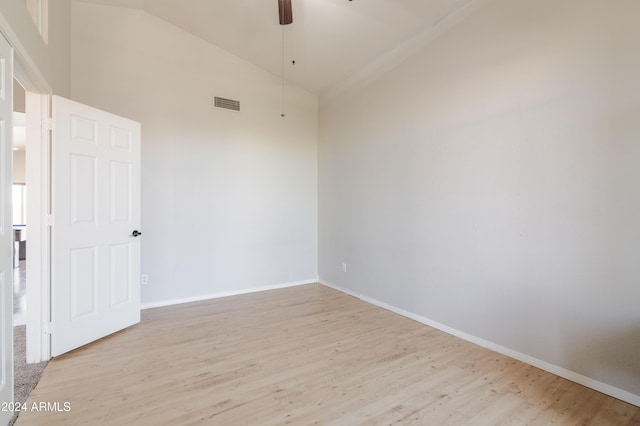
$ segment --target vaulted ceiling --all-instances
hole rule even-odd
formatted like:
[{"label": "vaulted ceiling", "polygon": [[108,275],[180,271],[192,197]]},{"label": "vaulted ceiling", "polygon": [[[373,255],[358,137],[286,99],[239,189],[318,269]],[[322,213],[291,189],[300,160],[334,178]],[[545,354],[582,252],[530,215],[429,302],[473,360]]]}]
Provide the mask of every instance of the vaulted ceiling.
[{"label": "vaulted ceiling", "polygon": [[86,2],[141,9],[203,39],[276,75],[281,75],[283,68],[283,39],[284,43],[284,71],[286,80],[319,95],[331,94],[365,72],[371,73],[388,66],[390,62],[401,60],[406,53],[425,44],[444,28],[466,13],[477,0],[292,0],[293,24],[281,27],[278,22],[278,0],[80,0]]}]

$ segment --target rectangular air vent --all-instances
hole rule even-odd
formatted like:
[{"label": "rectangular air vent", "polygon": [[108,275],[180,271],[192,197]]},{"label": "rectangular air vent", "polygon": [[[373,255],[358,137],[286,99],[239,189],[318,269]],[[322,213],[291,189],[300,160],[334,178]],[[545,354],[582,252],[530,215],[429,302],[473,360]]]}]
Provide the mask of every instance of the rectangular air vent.
[{"label": "rectangular air vent", "polygon": [[240,111],[240,101],[228,99],[220,97],[215,96],[214,99],[214,107],[226,109],[236,111]]}]

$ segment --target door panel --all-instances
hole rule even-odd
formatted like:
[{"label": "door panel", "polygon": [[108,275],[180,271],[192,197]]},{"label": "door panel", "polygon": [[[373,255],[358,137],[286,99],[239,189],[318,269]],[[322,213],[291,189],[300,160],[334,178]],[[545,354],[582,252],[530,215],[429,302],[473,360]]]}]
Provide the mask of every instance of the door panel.
[{"label": "door panel", "polygon": [[98,202],[97,198],[98,194],[97,185],[97,158],[93,157],[71,154],[70,159],[71,167],[70,171],[71,193],[71,221],[72,225],[79,225],[83,223],[97,225],[97,206]]},{"label": "door panel", "polygon": [[112,161],[110,164],[110,171],[111,185],[110,189],[111,213],[111,223],[131,223],[131,207],[130,203],[131,199],[131,164]]},{"label": "door panel", "polygon": [[131,268],[131,244],[114,244],[110,246],[111,271],[110,269],[111,285],[111,302],[112,308],[119,305],[131,303],[131,296],[134,290],[134,284],[132,281],[133,274]]},{"label": "door panel", "polygon": [[[12,252],[13,248],[13,231],[11,214],[12,186],[12,119],[13,107],[12,103],[13,65],[12,60],[13,54],[12,49],[4,37],[0,34],[0,402],[12,402],[13,398],[13,288],[12,284],[13,270]],[[12,412],[0,410],[0,425],[6,425],[12,416]]]},{"label": "door panel", "polygon": [[54,124],[53,137],[53,185],[54,221],[52,311],[54,322],[52,341],[52,355],[56,356],[139,322],[140,316],[140,238],[131,237],[132,231],[140,227],[140,124],[54,95],[52,104]]},{"label": "door panel", "polygon": [[97,315],[97,297],[98,293],[97,288],[97,251],[96,247],[88,247],[90,248],[70,249],[70,297],[71,301],[70,308],[70,322],[73,323],[83,320],[85,316]]}]

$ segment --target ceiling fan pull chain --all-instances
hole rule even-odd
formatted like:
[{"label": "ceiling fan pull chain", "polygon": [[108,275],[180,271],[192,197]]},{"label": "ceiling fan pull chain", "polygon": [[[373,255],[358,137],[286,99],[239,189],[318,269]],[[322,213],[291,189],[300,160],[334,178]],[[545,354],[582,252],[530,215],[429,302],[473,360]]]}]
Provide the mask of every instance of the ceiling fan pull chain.
[{"label": "ceiling fan pull chain", "polygon": [[282,89],[281,100],[282,104],[281,109],[281,117],[285,118],[285,41],[284,26],[282,26],[282,46],[281,50],[282,54],[281,62],[282,72],[281,71],[282,79],[282,86],[281,91]]}]

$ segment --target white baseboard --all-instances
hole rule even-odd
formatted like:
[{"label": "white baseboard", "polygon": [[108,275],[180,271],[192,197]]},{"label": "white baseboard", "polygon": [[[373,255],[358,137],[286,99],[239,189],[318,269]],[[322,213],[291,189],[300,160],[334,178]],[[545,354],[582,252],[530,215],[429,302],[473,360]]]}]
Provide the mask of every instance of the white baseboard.
[{"label": "white baseboard", "polygon": [[361,294],[356,293],[350,290],[320,279],[319,283],[382,308],[432,327],[449,334],[523,362],[569,380],[597,391],[634,405],[640,407],[640,396],[599,381],[589,377],[582,375],[511,349],[461,331],[440,323]]},{"label": "white baseboard", "polygon": [[221,292],[186,298],[176,299],[157,302],[144,303],[140,305],[142,310],[161,307],[171,306],[179,304],[196,302],[219,298],[239,295],[264,291],[298,286],[302,285],[318,283],[318,277],[312,279],[300,281],[271,285],[262,286],[230,291]]}]

